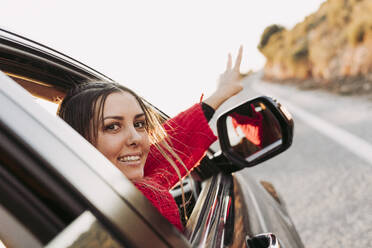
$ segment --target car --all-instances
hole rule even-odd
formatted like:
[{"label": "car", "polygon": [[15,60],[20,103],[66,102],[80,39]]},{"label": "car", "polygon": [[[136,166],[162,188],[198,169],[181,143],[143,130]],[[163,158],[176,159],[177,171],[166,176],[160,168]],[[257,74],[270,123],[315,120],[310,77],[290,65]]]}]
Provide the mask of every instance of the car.
[{"label": "car", "polygon": [[[60,118],[49,113],[34,100],[43,99],[56,104],[61,101],[68,89],[77,84],[97,80],[114,81],[108,77],[84,64],[43,45],[6,30],[0,29],[0,237],[0,241],[7,247],[251,247],[304,247],[287,211],[283,200],[270,182],[258,182],[255,178],[244,176],[238,172],[247,167],[254,166],[284,151],[291,145],[293,133],[293,121],[290,115],[277,100],[264,96],[251,99],[242,99],[237,106],[229,108],[219,116],[217,122],[220,150],[209,149],[199,165],[183,183],[189,203],[186,207],[190,218],[184,221],[186,230],[182,233],[166,220],[129,180],[97,150]],[[252,135],[248,133],[251,127],[243,120],[252,113],[267,122],[258,128],[263,135],[259,146]],[[171,190],[176,202],[180,204],[180,184]],[[148,102],[164,120],[170,118]]]}]

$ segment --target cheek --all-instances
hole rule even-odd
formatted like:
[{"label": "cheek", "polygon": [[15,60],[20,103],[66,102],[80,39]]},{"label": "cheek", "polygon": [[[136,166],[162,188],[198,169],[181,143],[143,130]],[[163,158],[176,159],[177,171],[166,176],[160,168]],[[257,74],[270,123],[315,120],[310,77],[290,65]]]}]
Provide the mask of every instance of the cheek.
[{"label": "cheek", "polygon": [[109,159],[114,159],[120,150],[121,148],[121,144],[120,139],[116,138],[118,137],[114,137],[107,135],[100,135],[99,133],[97,140],[96,148],[104,155]]}]

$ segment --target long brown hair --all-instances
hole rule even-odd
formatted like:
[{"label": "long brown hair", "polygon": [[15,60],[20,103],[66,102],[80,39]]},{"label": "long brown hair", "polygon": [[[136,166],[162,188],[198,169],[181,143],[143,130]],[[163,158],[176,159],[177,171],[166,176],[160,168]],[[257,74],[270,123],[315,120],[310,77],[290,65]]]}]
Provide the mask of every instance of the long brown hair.
[{"label": "long brown hair", "polygon": [[141,98],[136,93],[124,86],[117,83],[101,81],[83,83],[70,89],[59,106],[56,114],[59,116],[91,143],[95,146],[98,133],[98,128],[101,121],[103,127],[103,112],[106,99],[110,94],[118,92],[126,92],[134,96],[141,108],[144,112],[146,120],[146,130],[149,136],[150,141],[171,165],[177,174],[181,183],[183,208],[185,217],[187,220],[185,204],[185,199],[181,174],[179,169],[174,159],[175,159],[188,171],[185,165],[176,152],[173,150],[166,133],[161,124],[161,118],[153,108],[145,104]]}]

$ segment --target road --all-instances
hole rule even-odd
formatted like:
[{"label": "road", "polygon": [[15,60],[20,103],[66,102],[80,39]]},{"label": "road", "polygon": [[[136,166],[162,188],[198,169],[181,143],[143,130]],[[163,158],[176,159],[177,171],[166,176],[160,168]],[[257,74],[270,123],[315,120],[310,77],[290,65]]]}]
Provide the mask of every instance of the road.
[{"label": "road", "polygon": [[242,93],[250,96],[269,95],[274,97],[285,106],[292,113],[295,124],[294,142],[291,148],[282,154],[255,167],[246,169],[241,172],[252,175],[258,179],[272,182],[286,202],[289,212],[306,247],[372,247],[372,101],[364,97],[346,97],[330,94],[320,90],[304,91],[299,90],[292,86],[285,86],[261,81],[259,73],[245,80],[246,89]]}]

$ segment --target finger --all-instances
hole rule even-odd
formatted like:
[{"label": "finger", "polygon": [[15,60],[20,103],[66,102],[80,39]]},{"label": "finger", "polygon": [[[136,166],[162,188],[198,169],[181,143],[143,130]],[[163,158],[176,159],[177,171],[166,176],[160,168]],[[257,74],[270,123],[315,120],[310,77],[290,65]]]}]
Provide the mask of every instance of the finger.
[{"label": "finger", "polygon": [[237,57],[235,62],[234,69],[235,70],[240,70],[240,67],[242,59],[243,50],[243,46],[241,45],[239,49]]},{"label": "finger", "polygon": [[228,55],[228,59],[226,67],[226,71],[231,70],[232,64],[232,57],[230,53]]}]

